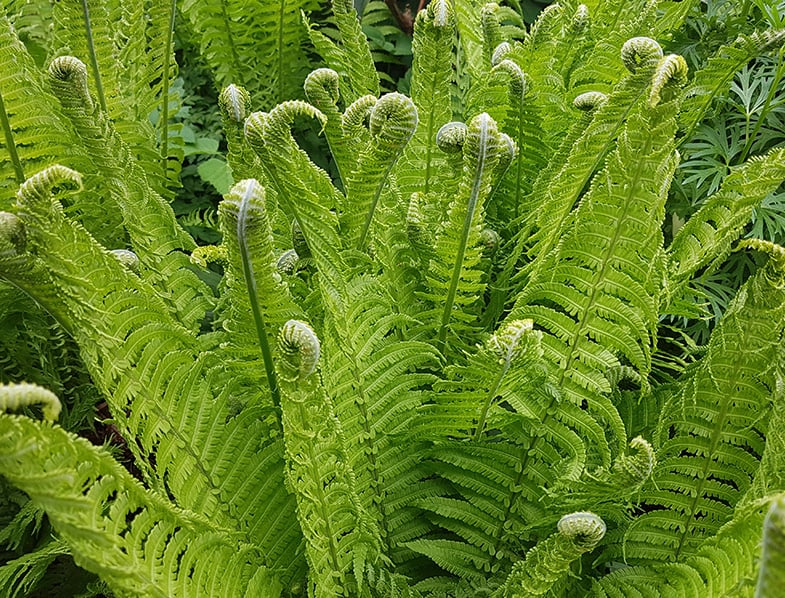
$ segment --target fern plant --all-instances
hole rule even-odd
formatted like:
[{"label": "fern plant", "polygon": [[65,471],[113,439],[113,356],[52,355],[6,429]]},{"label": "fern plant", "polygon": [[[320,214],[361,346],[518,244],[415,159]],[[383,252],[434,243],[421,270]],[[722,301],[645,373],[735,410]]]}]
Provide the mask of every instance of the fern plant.
[{"label": "fern plant", "polygon": [[[58,537],[40,557],[64,551],[122,596],[696,596],[773,594],[781,558],[777,535],[785,480],[781,431],[785,385],[785,249],[768,239],[741,239],[755,208],[785,180],[782,147],[754,147],[671,239],[663,231],[669,190],[678,172],[680,140],[707,118],[711,104],[750,58],[777,49],[785,39],[782,30],[750,32],[691,74],[683,57],[665,52],[659,42],[680,29],[691,5],[639,0],[553,4],[528,30],[512,8],[463,0],[434,0],[416,16],[410,95],[384,93],[352,2],[332,2],[336,38],[309,21],[292,36],[296,48],[308,37],[327,65],[304,76],[303,99],[265,98],[257,75],[235,80],[255,37],[226,28],[235,7],[186,4],[193,26],[203,26],[207,59],[222,60],[220,104],[234,183],[217,210],[222,244],[198,248],[180,226],[136,143],[80,58],[57,55],[42,71],[7,27],[8,44],[0,51],[13,80],[37,85],[42,95],[7,103],[3,113],[10,163],[19,187],[0,215],[0,277],[38,303],[71,339],[135,461],[136,478],[106,452],[53,423],[61,406],[44,376],[31,385],[0,385],[0,474],[45,512]],[[750,253],[751,275],[739,287],[701,355],[682,368],[660,342],[678,328],[666,316],[688,312],[694,278],[709,275],[737,252]],[[323,132],[336,166],[334,178],[313,162],[292,131],[310,120]],[[36,139],[21,111],[38,111],[71,137]],[[93,198],[100,196],[116,216],[112,233],[90,216]],[[223,272],[217,287],[205,284],[211,262]],[[269,74],[283,94],[282,69]]]}]

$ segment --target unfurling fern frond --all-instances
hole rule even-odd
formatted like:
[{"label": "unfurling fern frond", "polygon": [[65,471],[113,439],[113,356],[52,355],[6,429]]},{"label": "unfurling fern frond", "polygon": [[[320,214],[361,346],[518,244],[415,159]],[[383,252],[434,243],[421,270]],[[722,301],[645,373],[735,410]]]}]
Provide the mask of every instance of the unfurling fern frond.
[{"label": "unfurling fern frond", "polygon": [[555,583],[568,574],[570,565],[585,553],[591,551],[605,536],[606,527],[602,519],[590,512],[576,512],[562,517],[558,523],[558,532],[539,543],[527,553],[525,559],[515,563],[503,586],[494,596],[501,598],[527,598],[546,595]]},{"label": "unfurling fern frond", "polygon": [[282,417],[286,450],[288,484],[297,499],[298,518],[307,542],[307,555],[311,567],[310,585],[314,596],[323,597],[357,594],[362,586],[362,574],[366,560],[374,562],[379,541],[378,532],[361,507],[357,493],[354,474],[344,443],[342,430],[316,371],[320,355],[320,342],[311,328],[301,321],[291,320],[284,324],[279,333],[279,347],[278,376],[280,381]]},{"label": "unfurling fern frond", "polygon": [[514,157],[516,149],[510,138],[499,131],[495,121],[484,113],[473,118],[468,126],[445,125],[437,137],[437,143],[456,157],[452,161],[454,169],[460,165],[460,177],[455,196],[449,199],[446,220],[435,241],[434,256],[429,265],[427,276],[428,292],[423,297],[434,304],[434,310],[428,314],[429,325],[436,330],[436,348],[444,353],[448,346],[456,344],[466,346],[471,344],[472,327],[479,319],[478,301],[485,287],[479,267],[482,255],[480,244],[484,207],[501,175]]},{"label": "unfurling fern frond", "polygon": [[[237,357],[249,359],[249,355],[241,355],[253,346],[256,359],[251,358],[251,368],[256,369],[260,349],[267,379],[256,382],[262,387],[269,386],[274,404],[280,404],[279,390],[275,375],[273,360],[276,350],[272,341],[285,322],[300,314],[291,297],[287,287],[277,272],[272,233],[265,201],[265,190],[256,179],[246,179],[235,184],[219,207],[221,226],[229,264],[225,279],[227,291],[225,296],[230,306],[230,312],[223,326],[228,335],[228,342],[240,349]],[[252,320],[255,326],[253,331],[248,330],[248,324]]]},{"label": "unfurling fern frond", "polygon": [[[104,451],[58,427],[0,413],[0,473],[31,496],[35,503],[46,511],[49,520],[81,566],[102,576],[119,595],[144,597],[200,594],[226,598],[242,596],[274,597],[280,593],[280,584],[261,563],[258,549],[239,540],[235,533],[211,524],[204,518],[176,508],[142,486]],[[0,386],[0,405],[7,406],[16,390]],[[39,388],[28,392],[41,395],[48,392]]]}]

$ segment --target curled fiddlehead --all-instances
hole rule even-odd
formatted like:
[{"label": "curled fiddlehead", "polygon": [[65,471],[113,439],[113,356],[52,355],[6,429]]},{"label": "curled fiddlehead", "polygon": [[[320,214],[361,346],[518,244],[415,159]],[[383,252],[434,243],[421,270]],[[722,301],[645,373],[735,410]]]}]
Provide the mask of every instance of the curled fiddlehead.
[{"label": "curled fiddlehead", "polygon": [[132,251],[125,249],[116,249],[109,252],[116,257],[123,265],[133,272],[138,275],[140,272],[141,265],[138,256]]},{"label": "curled fiddlehead", "polygon": [[415,132],[418,122],[417,110],[412,101],[405,95],[398,93],[389,93],[381,97],[370,112],[369,128],[372,135],[377,138],[380,148],[387,152],[394,153],[400,152]]},{"label": "curled fiddlehead", "polygon": [[278,259],[276,263],[276,269],[280,272],[286,274],[293,274],[300,258],[296,250],[291,249],[284,252]]},{"label": "curled fiddlehead", "polygon": [[52,87],[54,92],[66,108],[75,109],[82,109],[88,112],[93,110],[94,104],[88,88],[87,77],[87,67],[81,60],[72,56],[60,56],[52,61],[48,69]]},{"label": "curled fiddlehead", "polygon": [[638,69],[656,64],[663,56],[663,52],[661,46],[653,39],[646,37],[634,37],[625,42],[622,48],[621,55],[623,64],[631,73],[635,73]]},{"label": "curled fiddlehead", "polygon": [[40,404],[44,418],[49,421],[53,421],[57,419],[61,411],[61,404],[57,396],[50,391],[37,385],[25,383],[15,384],[8,384],[0,385],[0,412],[31,405]]},{"label": "curled fiddlehead", "polygon": [[574,35],[579,35],[586,31],[590,24],[590,16],[588,7],[584,4],[580,4],[577,8],[573,16],[570,26]]},{"label": "curled fiddlehead", "polygon": [[468,126],[464,123],[456,121],[447,123],[440,128],[436,137],[436,142],[439,149],[446,153],[451,154],[461,152],[464,143],[465,143],[468,132]]},{"label": "curled fiddlehead", "polygon": [[491,60],[492,65],[496,66],[500,62],[512,51],[512,47],[509,42],[502,42],[494,49]]},{"label": "curled fiddlehead", "polygon": [[30,177],[21,185],[17,194],[17,202],[23,209],[26,205],[43,204],[50,204],[52,195],[57,195],[61,192],[68,192],[81,190],[82,184],[81,174],[62,165],[53,165]]},{"label": "curled fiddlehead", "polygon": [[320,341],[310,326],[302,321],[290,320],[279,330],[278,341],[281,357],[279,364],[279,371],[282,378],[288,381],[294,381],[303,380],[312,374],[316,369],[320,355]]},{"label": "curled fiddlehead", "polygon": [[242,125],[251,111],[251,97],[249,92],[243,87],[231,84],[221,91],[218,101],[221,112],[224,117],[232,119],[235,122]]},{"label": "curled fiddlehead", "polygon": [[23,222],[14,214],[6,212],[0,212],[0,259],[11,258],[18,256],[24,253],[26,246],[26,235]]},{"label": "curled fiddlehead", "polygon": [[517,562],[513,567],[502,588],[494,594],[494,598],[526,598],[546,595],[556,582],[568,574],[570,565],[585,553],[591,551],[605,535],[606,526],[601,518],[591,512],[575,512],[562,517],[557,526],[558,532],[538,544],[527,553],[525,559]]},{"label": "curled fiddlehead", "polygon": [[573,106],[582,111],[588,112],[596,109],[607,101],[607,95],[601,92],[595,91],[589,91],[576,96],[573,101]]},{"label": "curled fiddlehead", "polygon": [[304,89],[309,102],[324,112],[337,105],[340,97],[339,86],[340,77],[335,70],[328,68],[320,68],[311,72],[306,78],[304,84]]},{"label": "curled fiddlehead", "polygon": [[487,64],[493,64],[492,57],[495,49],[501,42],[501,29],[499,19],[499,5],[494,2],[489,2],[484,5],[481,10],[480,17],[481,26],[483,35],[485,59]]},{"label": "curled fiddlehead", "polygon": [[687,81],[688,67],[686,61],[681,55],[670,54],[660,59],[653,77],[652,84],[648,100],[650,106],[655,107],[663,100],[663,95],[666,89],[670,86],[680,89]]},{"label": "curled fiddlehead", "polygon": [[352,102],[346,109],[342,118],[342,123],[343,131],[346,136],[351,136],[355,135],[361,131],[370,118],[373,108],[378,100],[375,96],[365,95]]},{"label": "curled fiddlehead", "polygon": [[351,240],[356,242],[356,248],[361,251],[365,249],[380,196],[388,181],[390,172],[417,128],[418,117],[416,108],[410,98],[398,93],[391,93],[385,95],[375,103],[370,112],[369,127],[371,136],[369,144],[359,157],[357,166],[349,178],[347,192],[347,204],[343,220],[348,226]]}]

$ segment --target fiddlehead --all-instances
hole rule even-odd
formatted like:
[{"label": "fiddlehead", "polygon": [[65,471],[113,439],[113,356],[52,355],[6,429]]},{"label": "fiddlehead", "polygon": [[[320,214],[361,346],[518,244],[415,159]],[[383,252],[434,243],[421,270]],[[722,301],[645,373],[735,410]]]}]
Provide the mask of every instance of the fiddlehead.
[{"label": "fiddlehead", "polygon": [[573,101],[573,106],[581,111],[588,112],[592,111],[600,107],[607,101],[608,97],[606,94],[596,91],[588,91],[590,92],[585,92],[575,97]]},{"label": "fiddlehead", "polygon": [[261,168],[253,151],[249,146],[244,136],[244,122],[251,112],[251,95],[246,89],[237,85],[231,84],[222,90],[218,99],[218,103],[222,118],[223,127],[227,142],[227,160],[235,180],[258,178],[261,174]]},{"label": "fiddlehead", "polygon": [[48,71],[51,78],[51,86],[65,108],[73,110],[83,110],[89,114],[94,110],[94,104],[88,86],[86,65],[80,60],[72,56],[60,56],[51,62]]},{"label": "fiddlehead", "polygon": [[606,526],[602,519],[593,513],[585,512],[576,512],[562,517],[558,523],[558,532],[538,544],[527,552],[525,559],[518,562],[514,565],[502,588],[493,597],[498,598],[527,598],[546,595],[554,584],[568,574],[570,565],[584,554],[594,549],[606,534]]},{"label": "fiddlehead", "polygon": [[[655,107],[663,100],[667,101],[672,98],[674,93],[680,93],[682,87],[687,81],[688,67],[686,61],[681,55],[670,54],[660,59],[658,63],[653,77],[652,84],[648,99],[650,106]],[[667,88],[671,90],[669,97],[662,98]]]},{"label": "fiddlehead", "polygon": [[361,251],[365,249],[379,199],[386,184],[391,170],[406,145],[416,130],[418,120],[417,111],[412,101],[402,94],[391,93],[385,95],[374,104],[369,117],[369,128],[371,136],[369,145],[360,156],[356,168],[349,177],[347,192],[347,205],[343,220],[349,230],[349,242],[356,242],[356,249]]},{"label": "fiddlehead", "polygon": [[116,257],[118,261],[134,273],[134,274],[140,275],[141,264],[137,255],[132,251],[124,249],[116,249],[109,252]]},{"label": "fiddlehead", "polygon": [[636,73],[639,69],[651,67],[658,63],[663,56],[663,52],[661,46],[653,39],[646,37],[637,37],[629,39],[622,47],[621,54],[623,65],[632,73]]},{"label": "fiddlehead", "polygon": [[[284,288],[275,289],[272,267],[273,256],[272,233],[265,208],[265,190],[256,179],[246,179],[235,184],[220,205],[219,210],[230,260],[230,286],[234,286],[241,271],[248,301],[241,300],[235,292],[234,299],[236,314],[234,324],[239,329],[249,306],[255,325],[257,342],[261,351],[268,383],[274,403],[278,407],[280,399],[275,373],[271,344],[268,339],[268,328],[275,328],[275,323],[265,322],[271,308],[269,304],[286,295]],[[257,284],[257,280],[270,292],[264,298]],[[239,264],[235,263],[239,253]]]},{"label": "fiddlehead", "polygon": [[343,432],[330,399],[322,386],[317,367],[321,352],[319,339],[309,325],[299,320],[290,320],[284,324],[279,332],[277,369],[282,391],[282,418],[286,450],[288,483],[297,500],[299,521],[307,543],[307,552],[315,596],[322,597],[359,594],[351,572],[363,567],[365,557],[373,559],[374,543],[378,542],[378,533],[360,505],[350,458],[346,451]]},{"label": "fiddlehead", "polygon": [[318,338],[312,328],[307,324],[298,320],[290,320],[282,326],[278,336],[278,346],[281,351],[281,359],[279,363],[282,378],[288,382],[304,380],[314,372],[319,361],[319,355],[321,351],[321,345]]},{"label": "fiddlehead", "polygon": [[22,255],[25,251],[26,247],[26,234],[23,222],[14,214],[6,212],[0,212],[0,259],[6,260],[12,258]]},{"label": "fiddlehead", "polygon": [[0,385],[0,412],[11,410],[30,405],[41,405],[44,419],[51,421],[58,419],[61,409],[61,405],[60,401],[56,395],[50,391],[35,384],[19,383],[21,384],[6,384]]},{"label": "fiddlehead", "polygon": [[78,172],[61,165],[53,165],[30,177],[21,185],[17,194],[17,203],[23,211],[26,206],[34,206],[38,209],[51,203],[51,198],[63,192],[73,192],[82,189],[82,177]]}]

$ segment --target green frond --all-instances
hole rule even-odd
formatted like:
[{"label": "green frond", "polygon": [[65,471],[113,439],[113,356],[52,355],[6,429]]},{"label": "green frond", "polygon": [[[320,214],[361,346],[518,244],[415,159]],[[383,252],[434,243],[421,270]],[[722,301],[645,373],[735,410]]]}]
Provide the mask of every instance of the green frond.
[{"label": "green frond", "polygon": [[364,95],[368,94],[378,96],[380,92],[378,75],[373,60],[368,42],[361,28],[359,18],[351,0],[331,0],[333,14],[340,33],[341,47],[348,85],[344,93],[347,104]]},{"label": "green frond", "polygon": [[388,504],[399,500],[423,475],[418,469],[422,448],[419,443],[408,444],[399,442],[411,428],[425,394],[420,389],[432,382],[433,376],[424,372],[438,361],[438,356],[432,347],[424,342],[399,339],[393,332],[401,316],[397,315],[378,282],[369,278],[359,277],[349,282],[345,298],[346,312],[330,312],[325,319],[324,349],[324,385],[334,403],[336,415],[341,423],[349,460],[355,474],[358,495],[367,514],[375,519],[385,541],[393,548],[398,544],[397,531],[390,520],[405,513],[405,505],[399,505],[396,513]]},{"label": "green frond", "polygon": [[[302,538],[294,516],[294,500],[283,487],[283,453],[278,418],[265,406],[270,404],[261,389],[244,387],[243,380],[231,378],[232,369],[220,361],[220,356],[202,352],[198,338],[175,321],[168,307],[148,283],[134,274],[115,257],[98,245],[79,225],[66,220],[58,203],[52,203],[52,190],[77,186],[80,180],[77,173],[56,165],[27,181],[19,193],[19,217],[25,227],[28,251],[2,263],[2,276],[34,297],[73,335],[91,375],[108,402],[115,426],[127,438],[137,440],[128,444],[148,484],[172,497],[179,506],[208,516],[219,525],[238,530],[261,549],[267,562],[286,581],[302,573],[303,561],[293,557]],[[272,526],[260,514],[271,512],[281,515]]]},{"label": "green frond", "polygon": [[406,148],[396,171],[399,186],[405,199],[416,190],[426,194],[435,190],[440,171],[444,168],[444,158],[436,148],[436,135],[441,126],[452,120],[452,113],[450,105],[450,85],[452,78],[452,65],[451,54],[444,49],[452,46],[455,28],[455,17],[449,0],[435,0],[417,15],[412,43],[413,53],[411,96],[419,114],[419,125]]},{"label": "green frond", "polygon": [[643,566],[621,567],[593,582],[591,596],[598,598],[658,597],[701,598],[708,596],[740,595],[751,596],[760,554],[761,532],[765,515],[771,502],[782,500],[781,493],[756,502],[736,511],[732,520],[720,529],[718,533],[704,540],[693,556],[688,557],[684,562],[664,562]]},{"label": "green frond", "polygon": [[227,141],[227,161],[232,171],[233,179],[237,181],[256,178],[262,175],[262,169],[253,151],[248,144],[244,135],[244,126],[246,118],[251,114],[252,101],[249,93],[245,88],[232,84],[223,89],[219,96],[219,106],[221,113],[224,133]]},{"label": "green frond", "polygon": [[8,384],[0,387],[0,410],[5,411],[31,405],[41,405],[44,418],[50,422],[57,419],[61,411],[61,405],[59,400],[55,394],[48,390],[32,384],[20,383],[16,384]]},{"label": "green frond", "polygon": [[729,174],[723,181],[721,188],[706,200],[701,207],[676,234],[668,249],[669,299],[675,298],[690,278],[700,269],[711,271],[721,264],[730,253],[732,243],[740,236],[754,209],[769,193],[776,190],[785,179],[785,150],[776,147],[763,156],[750,158],[747,162]]},{"label": "green frond", "polygon": [[281,355],[278,366],[281,395],[282,420],[286,450],[288,485],[296,497],[298,516],[307,544],[307,554],[310,565],[309,593],[319,597],[350,595],[353,587],[356,594],[363,581],[356,573],[364,568],[366,559],[372,562],[376,557],[379,539],[377,530],[360,505],[354,474],[345,446],[343,432],[316,371],[320,355],[320,342],[311,328],[301,321],[291,320],[282,327],[279,334],[279,351]]},{"label": "green frond", "polygon": [[499,132],[495,121],[483,113],[473,118],[469,126],[456,127],[449,123],[440,132],[436,142],[456,156],[453,163],[461,168],[456,195],[445,202],[448,206],[446,221],[436,237],[433,258],[430,262],[427,277],[428,291],[422,297],[434,305],[433,311],[423,315],[423,319],[436,330],[436,348],[444,353],[447,347],[455,345],[467,346],[473,344],[472,329],[479,319],[478,302],[486,285],[481,281],[482,271],[478,269],[482,255],[480,243],[485,205],[502,172],[499,165],[507,165],[514,156],[515,148],[507,136]]},{"label": "green frond", "polygon": [[176,508],[152,492],[147,491],[105,452],[86,441],[49,424],[40,424],[27,418],[1,414],[0,419],[0,473],[31,496],[46,512],[54,528],[65,542],[79,565],[102,576],[118,595],[143,597],[199,594],[217,596],[278,596],[281,586],[267,569],[259,566],[261,559],[256,548],[239,540],[236,534],[207,523],[206,519]]},{"label": "green frond", "polygon": [[[623,423],[606,395],[612,390],[605,373],[627,363],[634,367],[644,382],[651,367],[651,353],[655,338],[664,265],[660,224],[663,217],[666,194],[677,160],[673,139],[676,129],[674,100],[655,106],[640,102],[622,129],[617,146],[570,218],[552,254],[540,254],[534,264],[532,278],[517,299],[510,318],[530,318],[547,331],[543,343],[557,387],[562,388],[567,399],[577,404],[587,403],[589,412],[605,421],[606,426],[620,444],[626,440]],[[632,46],[631,56],[638,56],[638,50]]]},{"label": "green frond", "polygon": [[587,552],[591,551],[604,537],[606,529],[605,523],[598,516],[588,512],[576,512],[562,517],[558,523],[558,532],[540,542],[526,554],[525,558],[514,565],[503,586],[495,595],[501,598],[526,598],[546,595],[553,585],[568,574],[571,564]]},{"label": "green frond", "polygon": [[745,65],[757,56],[780,48],[785,42],[785,30],[770,30],[740,36],[731,43],[723,46],[709,59],[707,65],[696,73],[693,79],[684,91],[684,100],[680,116],[680,127],[685,133],[681,140],[689,142],[696,127],[702,120],[716,98],[729,89],[734,75]]},{"label": "green frond", "polygon": [[244,87],[250,92],[254,107],[269,110],[278,103],[293,98],[302,97],[302,84],[311,67],[304,49],[307,33],[301,19],[301,12],[308,12],[318,6],[314,0],[284,0],[268,1],[258,5],[251,12],[243,1],[236,0],[187,0],[179,7],[198,37],[202,56],[208,64],[220,89],[232,84]]},{"label": "green frond", "polygon": [[766,265],[741,288],[712,336],[707,353],[680,383],[678,392],[664,405],[655,444],[659,462],[652,476],[655,486],[640,494],[646,512],[633,522],[625,536],[624,550],[629,563],[679,561],[694,553],[702,540],[712,535],[733,516],[734,509],[744,496],[758,472],[764,449],[772,397],[776,383],[773,369],[785,325],[785,291],[781,285],[782,273],[775,264]]},{"label": "green frond", "polygon": [[322,68],[311,72],[305,80],[304,89],[308,101],[325,115],[326,119],[323,125],[325,136],[328,142],[331,154],[334,160],[344,187],[346,187],[349,174],[356,167],[357,157],[351,148],[354,144],[352,139],[348,139],[343,130],[343,117],[338,106],[341,99],[340,87],[340,75],[334,69]]},{"label": "green frond", "polygon": [[369,116],[370,142],[359,156],[356,167],[348,177],[347,186],[346,208],[342,216],[341,229],[345,247],[362,251],[366,250],[377,206],[383,191],[388,182],[390,172],[418,125],[418,113],[412,101],[407,97],[397,93],[383,95],[374,105]]},{"label": "green frond", "polygon": [[342,244],[338,232],[337,216],[332,210],[342,204],[342,195],[336,190],[327,174],[313,163],[292,137],[291,126],[295,118],[305,116],[325,123],[326,117],[311,105],[301,101],[289,101],[277,106],[268,114],[256,112],[250,115],[246,123],[246,135],[251,146],[260,158],[269,180],[276,190],[284,209],[294,217],[321,274],[339,292],[344,283],[340,265],[342,261],[337,253]]},{"label": "green frond", "polygon": [[93,101],[88,89],[86,65],[74,57],[64,56],[54,59],[49,68],[51,85],[64,110],[74,125],[80,140],[91,156],[93,170],[99,174],[105,190],[122,215],[132,248],[144,266],[143,277],[160,291],[162,297],[169,303],[181,322],[189,329],[198,329],[206,311],[212,306],[211,294],[205,285],[187,268],[188,258],[178,250],[189,251],[195,247],[195,242],[179,225],[169,204],[151,188],[140,163],[134,157],[100,107]]},{"label": "green frond", "polygon": [[[73,55],[89,66],[91,92],[95,94],[99,107],[111,121],[132,155],[141,166],[149,182],[158,192],[166,195],[166,171],[169,155],[160,155],[154,128],[149,118],[154,109],[179,98],[160,96],[173,80],[173,73],[166,72],[171,78],[165,83],[162,78],[164,70],[169,71],[173,57],[171,41],[164,32],[163,39],[155,28],[172,26],[171,13],[163,26],[159,21],[152,27],[142,6],[110,1],[85,0],[84,2],[58,2],[54,4],[53,14],[55,25],[53,48],[55,56]],[[140,52],[145,59],[137,58]]]},{"label": "green frond", "polygon": [[0,208],[7,210],[11,205],[17,189],[28,176],[57,161],[69,153],[68,148],[72,135],[65,123],[61,122],[56,100],[49,93],[45,78],[37,68],[32,58],[18,38],[9,20],[3,14],[0,18],[0,123],[2,130],[0,141],[0,155],[4,157],[0,162]]},{"label": "green frond", "polygon": [[[273,362],[275,347],[272,341],[285,322],[301,314],[276,268],[272,231],[267,213],[264,187],[255,179],[246,179],[235,184],[219,206],[221,226],[229,264],[225,274],[226,293],[224,297],[228,301],[230,313],[223,323],[229,342],[240,350],[238,357],[253,360],[252,368],[257,369],[260,349],[266,375],[266,386],[271,390],[273,403],[279,406],[280,400]],[[256,327],[251,331],[246,326],[253,321]],[[250,348],[256,348],[252,354],[248,355]]]}]

